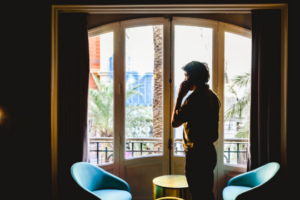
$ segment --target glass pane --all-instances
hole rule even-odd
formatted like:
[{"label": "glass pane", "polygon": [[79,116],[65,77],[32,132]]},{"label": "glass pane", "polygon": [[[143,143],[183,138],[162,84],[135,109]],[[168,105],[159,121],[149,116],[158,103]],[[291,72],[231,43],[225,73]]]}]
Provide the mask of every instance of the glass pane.
[{"label": "glass pane", "polygon": [[225,32],[225,37],[224,82],[224,133],[224,163],[233,164],[246,165],[247,157],[246,150],[247,150],[249,130],[250,89],[251,73],[250,75],[251,63],[251,39],[233,33]]},{"label": "glass pane", "polygon": [[93,164],[97,164],[101,165],[106,164],[113,163],[113,140],[114,136],[113,125],[113,58],[113,32],[109,32],[89,39],[90,65],[89,91],[88,104],[88,125],[90,150],[89,162]]},{"label": "glass pane", "polygon": [[[179,87],[184,79],[184,72],[181,67],[192,61],[198,61],[207,63],[210,71],[210,77],[209,84],[211,90],[212,88],[212,45],[213,43],[212,38],[213,30],[210,28],[206,28],[193,26],[189,26],[175,25],[175,42],[174,49],[175,53],[174,58],[174,102],[176,101]],[[174,154],[179,156],[184,154],[184,150],[182,146],[183,132],[183,126],[174,129]],[[187,97],[192,93],[190,91],[183,100],[182,103],[184,102]]]},{"label": "glass pane", "polygon": [[163,76],[163,26],[160,25],[156,26],[145,26],[126,29],[126,54],[126,117],[125,122],[126,134],[125,157],[127,159],[135,157],[148,156],[162,154],[163,152],[162,144],[163,126],[163,122],[162,118],[163,114],[163,100],[162,102],[163,88],[162,80]]}]

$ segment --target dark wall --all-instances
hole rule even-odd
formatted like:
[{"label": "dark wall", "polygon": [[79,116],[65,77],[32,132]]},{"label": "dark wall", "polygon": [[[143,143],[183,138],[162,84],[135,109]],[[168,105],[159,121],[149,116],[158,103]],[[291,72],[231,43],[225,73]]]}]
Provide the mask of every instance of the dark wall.
[{"label": "dark wall", "polygon": [[[109,4],[125,4],[124,2],[120,2],[113,0],[106,2],[97,0],[75,1],[66,0],[62,1],[54,0],[42,1],[35,4],[27,2],[21,3],[13,1],[11,5],[5,5],[2,14],[1,44],[2,49],[0,71],[0,107],[4,108],[8,114],[9,118],[4,125],[0,128],[5,153],[1,163],[5,163],[6,168],[1,168],[7,178],[7,187],[18,189],[18,191],[12,191],[11,196],[19,195],[33,199],[51,199],[51,125],[50,121],[51,67],[51,5],[86,4],[86,5]],[[296,137],[299,133],[298,123],[299,115],[299,111],[297,94],[299,91],[298,73],[299,65],[298,59],[299,55],[299,39],[297,29],[298,25],[296,13],[297,4],[289,3],[289,39],[288,110],[288,166],[292,166],[291,152],[297,152],[296,145],[292,145],[290,141],[297,141]],[[213,0],[195,1],[187,0],[182,3],[189,4],[196,4],[198,3],[207,4],[220,3],[224,5],[225,1],[217,0]],[[287,0],[267,0],[262,2],[259,0],[249,0],[244,3],[287,3]],[[144,1],[144,4],[176,4],[178,1]],[[231,3],[241,3],[241,1],[235,1],[231,0],[226,2]],[[134,4],[136,1],[126,1],[126,4]],[[10,140],[4,140],[7,136]],[[4,170],[9,168],[9,172]]]},{"label": "dark wall", "polygon": [[174,15],[168,14],[121,14],[117,15],[109,14],[90,14],[88,17],[88,27],[89,29],[106,24],[121,21],[140,18],[161,17],[172,17],[170,16],[184,17],[201,18],[219,21],[236,25],[247,29],[251,29],[251,14],[178,14]]}]

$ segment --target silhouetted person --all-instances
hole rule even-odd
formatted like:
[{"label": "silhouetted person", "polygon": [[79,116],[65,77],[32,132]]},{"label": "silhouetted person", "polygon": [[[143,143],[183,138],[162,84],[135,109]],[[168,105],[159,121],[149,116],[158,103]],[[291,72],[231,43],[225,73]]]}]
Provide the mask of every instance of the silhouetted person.
[{"label": "silhouetted person", "polygon": [[[175,128],[184,124],[183,133],[183,139],[182,144],[185,150],[186,161],[185,168],[185,173],[191,194],[193,200],[213,200],[214,198],[213,192],[214,176],[213,171],[216,165],[217,157],[216,151],[213,144],[218,138],[219,110],[221,104],[217,95],[211,90],[210,91],[208,83],[210,76],[207,64],[195,61],[193,61],[182,67],[183,68],[185,76],[185,81],[182,82],[179,89],[177,98],[172,117],[172,127]],[[182,105],[182,100],[189,90],[193,90],[193,91]]]}]

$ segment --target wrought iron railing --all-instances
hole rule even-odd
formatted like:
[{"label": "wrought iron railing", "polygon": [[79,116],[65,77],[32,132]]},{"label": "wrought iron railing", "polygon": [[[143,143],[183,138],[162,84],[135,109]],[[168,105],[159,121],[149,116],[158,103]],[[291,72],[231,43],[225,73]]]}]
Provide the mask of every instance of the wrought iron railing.
[{"label": "wrought iron railing", "polygon": [[248,150],[248,139],[236,138],[232,139],[224,139],[224,147],[227,143],[227,145],[232,145],[236,146],[236,150],[232,150],[229,146],[227,149],[227,150],[228,151],[224,150],[224,157],[226,161],[228,164],[232,163],[231,155],[233,152],[236,156],[237,164],[245,165],[247,163],[248,157],[247,148]]},{"label": "wrought iron railing", "polygon": [[[236,164],[243,165],[245,165],[248,159],[247,149],[248,145],[248,139],[239,138],[235,138],[233,139],[224,139],[224,146],[227,144],[234,145],[236,146],[236,150],[232,150],[230,147],[225,150],[224,151],[224,157],[226,161],[226,163],[231,164],[235,164],[233,161],[232,156],[230,155],[235,154],[236,156]],[[175,145],[174,152],[175,150],[175,155],[183,155],[184,150],[178,150],[176,143],[180,143],[181,144],[182,139],[175,139]]]},{"label": "wrought iron railing", "polygon": [[[139,152],[141,157],[142,156],[143,156],[143,153],[147,153],[148,151],[148,154],[144,155],[145,156],[153,154],[151,153],[155,153],[159,154],[163,152],[162,151],[158,145],[158,150],[151,150],[150,148],[146,150],[144,149],[143,148],[143,144],[149,143],[162,144],[162,138],[126,138],[126,152],[130,152],[131,153],[131,157],[140,157],[134,155],[135,152]],[[133,144],[139,144],[139,149],[135,149],[135,145]]]},{"label": "wrought iron railing", "polygon": [[[90,149],[90,152],[97,152],[97,156],[96,154],[97,160],[97,164],[99,164],[99,153],[101,152],[105,152],[105,162],[108,163],[110,158],[113,158],[113,153],[108,156],[109,151],[110,152],[113,152],[113,150],[108,150],[108,147],[105,147],[105,150],[99,150],[99,143],[104,143],[104,142],[89,142],[92,143],[96,143],[96,148],[98,149],[94,150]],[[105,144],[106,143],[108,142],[105,142]]]},{"label": "wrought iron railing", "polygon": [[[151,149],[144,149],[143,144],[147,143],[151,143],[162,144],[162,138],[126,138],[126,152],[131,152],[131,157],[135,157],[149,156],[154,153],[158,154],[163,153],[159,146],[157,150]],[[227,163],[232,163],[232,159],[231,155],[232,153],[236,154],[237,164],[244,164],[247,160],[247,153],[248,139],[224,139],[224,145],[228,144],[232,145],[236,145],[236,150],[232,150],[230,147],[226,150],[224,150],[224,157]],[[99,164],[99,153],[104,151],[105,155],[105,161],[106,163],[110,162],[113,158],[113,150],[110,150],[106,147],[100,151],[99,147],[99,143],[113,143],[113,137],[100,137],[98,138],[90,138],[90,144],[96,143],[96,149],[90,149],[90,152],[97,152],[97,164]],[[179,150],[175,144],[181,143],[182,139],[176,138],[174,140],[174,151],[175,155],[179,155],[185,151],[183,149]],[[133,145],[138,143],[139,148],[135,150],[135,145]],[[139,153],[141,154],[138,156],[133,153]]]},{"label": "wrought iron railing", "polygon": [[[143,144],[148,143],[162,144],[162,138],[126,138],[126,147],[127,145],[126,152],[131,152],[131,157],[139,157],[144,156],[151,155],[154,153],[158,154],[162,153],[162,149],[158,146],[157,150],[145,149],[143,148]],[[113,138],[111,137],[99,137],[97,138],[90,138],[90,144],[96,143],[96,149],[90,149],[90,152],[97,152],[97,164],[99,164],[99,153],[104,151],[105,155],[105,161],[106,163],[110,162],[110,159],[113,159],[113,150],[109,150],[106,146],[105,149],[99,149],[99,143],[113,143]],[[139,148],[135,149],[135,145],[133,144],[138,144]],[[133,153],[140,153],[140,156],[137,156]],[[146,155],[144,154],[147,153]]]}]

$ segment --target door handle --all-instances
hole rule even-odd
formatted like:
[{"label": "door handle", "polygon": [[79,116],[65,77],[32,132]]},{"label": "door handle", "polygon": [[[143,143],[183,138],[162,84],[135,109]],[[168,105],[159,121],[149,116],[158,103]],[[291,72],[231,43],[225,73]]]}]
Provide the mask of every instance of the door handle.
[{"label": "door handle", "polygon": [[168,143],[168,149],[171,150],[172,148],[172,140],[173,139],[169,138]]}]

